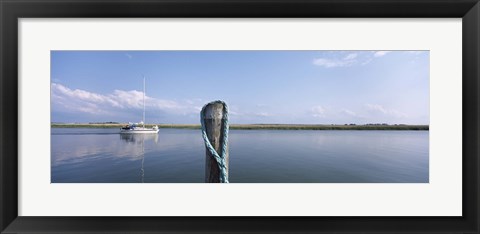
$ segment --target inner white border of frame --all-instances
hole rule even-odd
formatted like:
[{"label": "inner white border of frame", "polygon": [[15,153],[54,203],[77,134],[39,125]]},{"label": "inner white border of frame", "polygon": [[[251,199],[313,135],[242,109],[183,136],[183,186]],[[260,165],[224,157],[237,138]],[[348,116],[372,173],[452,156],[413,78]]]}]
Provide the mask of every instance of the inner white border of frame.
[{"label": "inner white border of frame", "polygon": [[[462,186],[462,71],[462,19],[20,19],[19,27],[19,216],[26,216],[461,216]],[[50,50],[430,50],[430,184],[339,184],[333,183],[301,184],[50,184]]]}]

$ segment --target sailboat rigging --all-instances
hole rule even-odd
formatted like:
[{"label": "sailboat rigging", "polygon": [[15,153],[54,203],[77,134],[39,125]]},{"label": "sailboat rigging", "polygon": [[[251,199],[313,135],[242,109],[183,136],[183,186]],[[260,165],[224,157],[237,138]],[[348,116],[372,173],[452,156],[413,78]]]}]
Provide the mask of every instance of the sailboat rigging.
[{"label": "sailboat rigging", "polygon": [[[155,133],[155,134],[159,132],[159,129],[157,125],[156,125],[151,128],[146,128],[145,125],[145,75],[143,78],[143,118],[141,122],[139,123],[130,123],[124,127],[120,129],[120,133],[125,134],[134,134],[141,133],[139,134],[151,133]],[[142,127],[138,126],[142,124]]]}]

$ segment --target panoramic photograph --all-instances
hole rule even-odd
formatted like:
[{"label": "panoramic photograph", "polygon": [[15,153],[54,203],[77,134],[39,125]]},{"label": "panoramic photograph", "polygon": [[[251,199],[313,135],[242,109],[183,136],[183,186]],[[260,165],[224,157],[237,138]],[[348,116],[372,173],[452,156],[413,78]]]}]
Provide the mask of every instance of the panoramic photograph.
[{"label": "panoramic photograph", "polygon": [[51,183],[429,183],[429,51],[342,50],[322,51],[241,50],[137,51],[79,51],[57,50],[51,52],[51,119]]}]

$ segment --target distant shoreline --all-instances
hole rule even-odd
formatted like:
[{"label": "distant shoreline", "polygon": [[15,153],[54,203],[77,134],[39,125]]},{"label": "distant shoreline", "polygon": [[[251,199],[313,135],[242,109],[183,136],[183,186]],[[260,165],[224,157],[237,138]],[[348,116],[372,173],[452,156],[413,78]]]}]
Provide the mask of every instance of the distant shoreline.
[{"label": "distant shoreline", "polygon": [[[429,130],[429,125],[323,125],[301,124],[231,124],[229,129],[244,130]],[[124,124],[76,124],[72,124],[52,123],[50,128],[120,128],[126,125]],[[160,128],[169,128],[192,129],[199,129],[201,128],[199,124],[147,124],[146,127],[150,127],[156,125]]]}]

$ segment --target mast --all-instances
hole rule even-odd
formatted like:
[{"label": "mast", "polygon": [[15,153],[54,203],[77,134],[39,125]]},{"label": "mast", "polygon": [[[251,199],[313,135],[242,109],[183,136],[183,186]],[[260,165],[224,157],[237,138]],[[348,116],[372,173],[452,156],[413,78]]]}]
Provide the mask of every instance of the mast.
[{"label": "mast", "polygon": [[143,76],[143,122],[142,120],[143,124],[143,128],[145,128],[145,76]]}]

